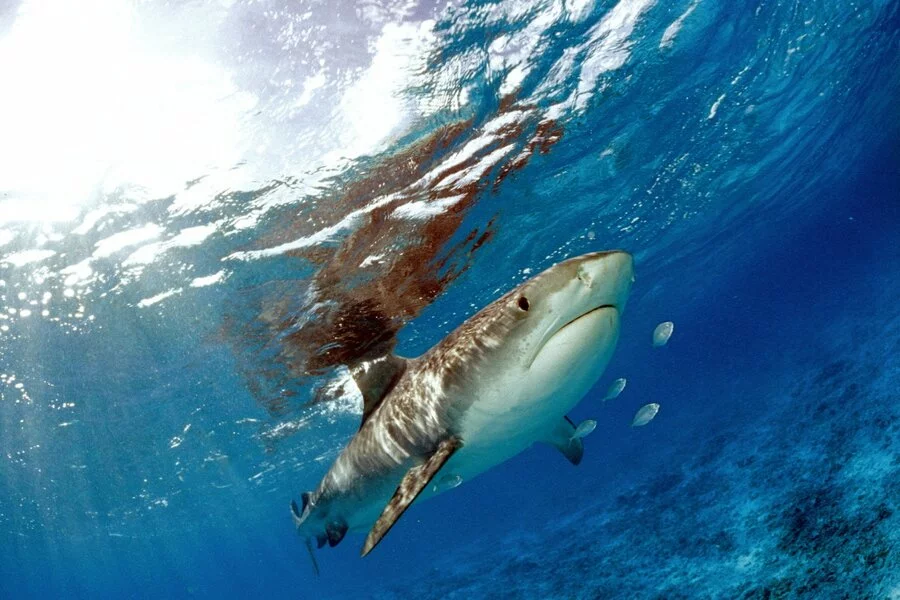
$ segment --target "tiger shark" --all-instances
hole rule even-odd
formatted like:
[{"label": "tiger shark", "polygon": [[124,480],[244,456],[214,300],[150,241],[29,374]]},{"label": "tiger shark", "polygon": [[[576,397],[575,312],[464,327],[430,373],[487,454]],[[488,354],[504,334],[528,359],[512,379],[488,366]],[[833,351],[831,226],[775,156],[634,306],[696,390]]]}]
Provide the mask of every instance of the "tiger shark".
[{"label": "tiger shark", "polygon": [[567,414],[598,380],[612,356],[619,336],[620,322],[634,277],[632,255],[620,250],[586,254],[560,262],[506,293],[470,318],[424,354],[416,358],[404,358],[391,354],[360,363],[350,369],[364,400],[362,424],[314,491],[303,493],[301,505],[291,501],[292,517],[299,533],[304,536],[315,566],[312,544],[336,546],[348,532],[368,532],[362,550],[363,557],[377,545],[410,505],[451,488],[517,455],[538,441],[556,447],[575,466],[581,462],[584,445]]}]

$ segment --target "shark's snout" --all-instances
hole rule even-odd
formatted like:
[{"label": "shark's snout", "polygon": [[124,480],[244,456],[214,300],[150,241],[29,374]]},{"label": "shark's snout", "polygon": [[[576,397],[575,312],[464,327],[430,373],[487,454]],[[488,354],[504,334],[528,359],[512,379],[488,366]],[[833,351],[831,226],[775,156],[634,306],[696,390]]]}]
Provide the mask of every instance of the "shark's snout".
[{"label": "shark's snout", "polygon": [[592,273],[587,269],[581,267],[578,269],[578,273],[577,277],[588,289],[592,289],[594,284],[594,277]]},{"label": "shark's snout", "polygon": [[632,255],[623,251],[615,250],[606,252],[588,254],[575,259],[577,263],[576,277],[589,292],[592,299],[587,311],[606,305],[614,307],[621,312],[624,308],[634,279],[634,261]]},{"label": "shark's snout", "polygon": [[[634,258],[627,252],[615,250],[582,255],[559,265],[558,276],[552,284],[548,284],[547,303],[541,316],[535,315],[541,321],[535,328],[540,334],[534,339],[526,365],[531,368],[534,362],[551,340],[561,341],[564,333],[570,345],[583,347],[585,351],[589,351],[594,342],[599,343],[604,330],[611,328],[617,331],[619,318],[625,306],[634,276]],[[600,323],[609,323],[603,327]]]}]

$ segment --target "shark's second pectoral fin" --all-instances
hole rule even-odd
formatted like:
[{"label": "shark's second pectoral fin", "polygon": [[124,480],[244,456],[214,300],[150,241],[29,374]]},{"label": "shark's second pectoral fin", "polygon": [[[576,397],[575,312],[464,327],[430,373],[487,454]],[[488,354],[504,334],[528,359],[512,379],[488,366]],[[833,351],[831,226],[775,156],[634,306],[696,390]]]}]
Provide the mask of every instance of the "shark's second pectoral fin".
[{"label": "shark's second pectoral fin", "polygon": [[581,438],[575,436],[576,426],[567,416],[560,420],[549,434],[543,441],[557,448],[573,465],[577,465],[581,462],[584,451],[583,443]]},{"label": "shark's second pectoral fin", "polygon": [[454,453],[462,446],[462,442],[456,437],[451,437],[441,442],[435,451],[426,462],[409,470],[402,480],[400,484],[366,538],[362,551],[362,556],[366,556],[381,540],[400,517]]}]

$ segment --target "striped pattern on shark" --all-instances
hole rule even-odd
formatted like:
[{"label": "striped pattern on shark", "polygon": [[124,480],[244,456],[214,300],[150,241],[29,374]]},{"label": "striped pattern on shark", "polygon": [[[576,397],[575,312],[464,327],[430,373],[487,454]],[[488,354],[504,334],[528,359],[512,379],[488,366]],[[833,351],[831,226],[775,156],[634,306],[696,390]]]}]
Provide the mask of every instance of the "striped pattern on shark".
[{"label": "striped pattern on shark", "polygon": [[321,546],[336,546],[348,532],[369,532],[361,554],[370,552],[412,503],[445,491],[448,486],[428,485],[440,473],[439,480],[466,481],[522,452],[536,442],[548,442],[576,466],[583,456],[583,443],[567,413],[581,400],[599,378],[611,358],[618,339],[621,318],[634,277],[632,256],[620,250],[583,255],[558,263],[495,300],[418,358],[402,358],[391,354],[351,366],[351,372],[364,397],[363,423],[314,491],[302,494],[302,505],[291,502],[293,518],[299,533],[305,536],[311,553],[311,539]]}]

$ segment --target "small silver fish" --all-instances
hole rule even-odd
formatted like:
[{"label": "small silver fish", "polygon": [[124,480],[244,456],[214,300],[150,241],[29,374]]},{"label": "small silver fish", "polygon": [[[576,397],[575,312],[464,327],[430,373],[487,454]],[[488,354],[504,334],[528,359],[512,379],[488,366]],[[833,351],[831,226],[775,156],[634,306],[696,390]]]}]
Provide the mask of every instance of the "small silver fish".
[{"label": "small silver fish", "polygon": [[614,399],[619,396],[626,386],[627,380],[624,378],[619,378],[614,381],[610,386],[607,391],[606,395],[603,399],[604,402],[610,400]]},{"label": "small silver fish", "polygon": [[658,403],[650,403],[640,408],[635,415],[631,425],[633,427],[643,426],[650,422],[658,413],[660,406]]},{"label": "small silver fish", "polygon": [[597,421],[589,419],[580,423],[572,434],[571,438],[576,439],[583,438],[590,434],[597,426]]},{"label": "small silver fish", "polygon": [[437,483],[433,487],[433,491],[436,492],[446,491],[457,487],[464,482],[463,481],[462,477],[457,474],[449,474],[445,476]]},{"label": "small silver fish", "polygon": [[653,340],[652,345],[655,347],[660,347],[666,345],[674,330],[674,323],[670,321],[659,323],[653,333]]}]

